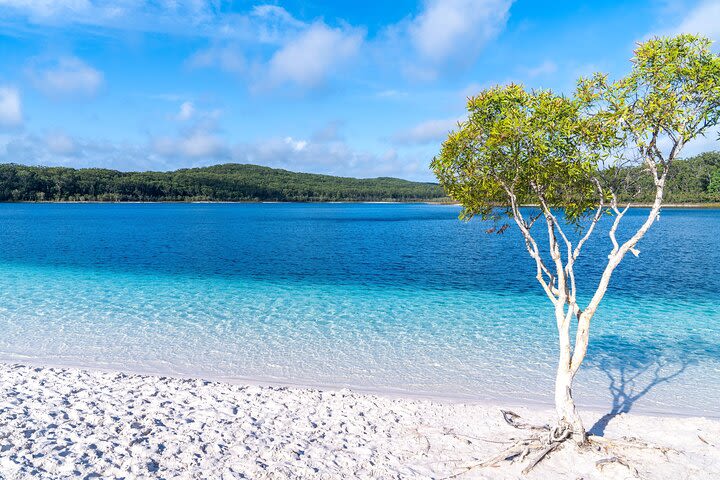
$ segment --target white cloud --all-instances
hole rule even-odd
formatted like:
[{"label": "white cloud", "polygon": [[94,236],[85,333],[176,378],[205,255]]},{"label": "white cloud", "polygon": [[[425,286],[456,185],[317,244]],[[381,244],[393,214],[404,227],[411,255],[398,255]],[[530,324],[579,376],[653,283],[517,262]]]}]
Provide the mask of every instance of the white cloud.
[{"label": "white cloud", "polygon": [[93,3],[87,0],[0,0],[0,5],[18,12],[27,14],[36,20],[47,19],[69,13],[82,14],[86,12],[104,10],[100,7],[94,6]]},{"label": "white cloud", "polygon": [[308,23],[296,19],[284,8],[273,5],[260,5],[253,8],[249,13],[232,17],[232,21],[218,21],[222,35],[210,35],[213,39],[210,47],[196,51],[185,63],[191,68],[215,68],[244,77],[255,91],[269,90],[288,85],[309,89],[322,85],[326,80],[358,53],[364,41],[365,31],[343,24],[339,27],[333,27],[320,20]]},{"label": "white cloud", "polygon": [[[198,35],[221,31],[218,21],[216,0],[171,0],[158,2],[138,0],[118,0],[114,1],[92,0],[0,0],[0,17],[10,18],[17,17],[26,18],[30,24],[41,26],[50,25],[78,25],[139,31],[174,33],[186,35]],[[46,32],[41,28],[37,32],[42,34]]]},{"label": "white cloud", "polygon": [[432,179],[428,166],[431,156],[419,155],[400,157],[393,148],[381,154],[357,151],[344,142],[321,143],[307,142],[299,149],[295,140],[289,143],[286,139],[269,139],[249,144],[241,144],[232,148],[232,161],[240,163],[250,163],[285,169],[293,171],[319,173],[343,176],[368,177],[379,176],[392,176],[422,180]]},{"label": "white cloud", "polygon": [[20,94],[17,88],[6,86],[0,86],[0,127],[16,127],[21,125],[23,121],[22,108]]},{"label": "white cloud", "polygon": [[252,15],[261,18],[273,20],[277,23],[292,24],[298,25],[302,23],[297,20],[284,8],[276,5],[259,5],[252,8]]},{"label": "white cloud", "polygon": [[390,176],[427,181],[433,178],[428,167],[431,155],[421,153],[402,156],[393,148],[379,154],[356,150],[344,142],[318,143],[286,137],[269,138],[250,143],[231,144],[212,132],[196,130],[176,137],[151,138],[148,143],[111,142],[100,140],[91,141],[69,137],[61,133],[40,137],[29,134],[7,138],[0,135],[0,163],[13,162],[30,165],[69,166],[78,168],[89,167],[111,168],[125,171],[166,170],[210,165],[230,162],[255,164],[295,171],[359,177]]},{"label": "white cloud", "polygon": [[246,70],[246,64],[245,59],[238,45],[230,45],[216,46],[201,50],[192,55],[187,61],[187,65],[192,68],[202,68],[217,67],[224,71],[231,73],[240,74]]},{"label": "white cloud", "polygon": [[153,140],[152,148],[155,153],[167,157],[203,158],[206,159],[212,158],[217,159],[225,158],[227,151],[225,143],[221,138],[212,132],[199,129],[189,131],[185,134],[178,137],[159,137]]},{"label": "white cloud", "polygon": [[77,152],[77,146],[75,140],[61,132],[54,132],[47,135],[45,139],[45,143],[49,151],[54,154],[65,155],[69,155]]},{"label": "white cloud", "polygon": [[75,25],[97,27],[105,29],[161,33],[194,37],[205,37],[217,39],[250,39],[263,43],[277,43],[283,40],[289,30],[302,26],[302,22],[292,17],[284,8],[273,5],[257,5],[245,14],[234,13],[232,8],[225,8],[226,0],[6,0],[0,0],[0,18],[16,19],[22,18],[35,28],[36,33],[42,35],[47,33],[46,25],[59,26]]},{"label": "white cloud", "polygon": [[275,86],[290,83],[308,88],[317,86],[323,82],[326,78],[357,53],[364,39],[364,32],[356,29],[346,28],[332,28],[321,22],[316,22],[295,38],[287,43],[273,55],[268,64],[268,74],[271,84]]},{"label": "white cloud", "polygon": [[394,89],[387,89],[378,92],[374,95],[378,98],[389,99],[395,99],[404,98],[408,96],[407,92]]},{"label": "white cloud", "polygon": [[393,142],[401,145],[422,144],[426,144],[434,142],[440,142],[445,139],[450,131],[457,127],[458,118],[448,119],[430,120],[419,124],[409,129],[396,133],[392,138]]},{"label": "white cloud", "polygon": [[285,143],[291,147],[293,151],[297,152],[301,152],[302,151],[307,147],[308,143],[307,141],[303,140],[296,140],[291,137],[286,137],[284,140]]},{"label": "white cloud", "polygon": [[408,28],[411,41],[420,54],[425,58],[436,64],[452,59],[476,55],[488,40],[494,37],[504,28],[512,1],[508,0],[426,0],[422,12],[412,20]]},{"label": "white cloud", "polygon": [[[228,160],[228,146],[219,133],[218,120],[222,113],[219,109],[211,110],[200,110],[196,108],[194,102],[186,101],[181,104],[178,112],[171,116],[172,119],[183,122],[178,134],[173,136],[166,135],[150,138],[150,149],[154,154],[168,158],[201,159],[209,159]],[[194,121],[189,125],[185,122]]]},{"label": "white cloud", "polygon": [[143,94],[138,93],[134,94],[136,96],[149,99],[170,102],[176,102],[181,101],[190,96],[188,93],[176,93],[169,92],[165,93]]},{"label": "white cloud", "polygon": [[374,40],[370,42],[373,58],[376,63],[393,72],[398,71],[411,80],[422,82],[432,82],[443,76],[451,75],[474,64],[478,57],[489,41],[496,37],[505,27],[513,0],[423,0],[419,13],[384,28]]},{"label": "white cloud", "polygon": [[192,118],[195,113],[195,109],[193,103],[189,101],[184,101],[180,106],[179,112],[175,115],[175,119],[182,121],[186,121]]},{"label": "white cloud", "polygon": [[30,165],[65,166],[80,168],[110,168],[124,170],[167,170],[170,166],[170,160],[153,154],[146,145],[139,145],[120,142],[111,142],[100,140],[85,140],[68,137],[62,140],[63,134],[52,134],[45,137],[41,137],[33,135],[24,135],[4,139],[0,138],[0,163],[12,162]]},{"label": "white cloud", "polygon": [[295,18],[286,10],[280,6],[272,5],[260,5],[253,8],[249,16],[249,25],[253,31],[254,37],[262,43],[277,44],[284,44],[289,38],[289,37],[306,28],[307,24]]},{"label": "white cloud", "polygon": [[196,132],[183,140],[181,144],[181,152],[185,155],[191,157],[212,157],[217,156],[222,153],[224,147],[224,143],[220,138],[213,134],[206,132]]},{"label": "white cloud", "polygon": [[63,57],[53,61],[44,63],[33,62],[27,71],[28,75],[35,87],[48,95],[56,97],[61,96],[83,96],[90,97],[95,95],[103,83],[103,73],[75,57]]},{"label": "white cloud", "polygon": [[706,0],[695,7],[688,12],[678,26],[674,29],[674,33],[686,33],[699,34],[710,37],[715,40],[720,40],[720,3],[716,0]]}]

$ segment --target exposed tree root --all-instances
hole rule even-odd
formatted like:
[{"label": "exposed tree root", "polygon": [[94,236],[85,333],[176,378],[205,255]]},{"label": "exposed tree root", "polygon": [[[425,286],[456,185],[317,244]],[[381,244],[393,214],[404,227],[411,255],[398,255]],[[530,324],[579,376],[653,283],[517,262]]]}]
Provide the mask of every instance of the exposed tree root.
[{"label": "exposed tree root", "polygon": [[553,442],[545,447],[536,457],[532,459],[530,463],[523,469],[522,473],[527,474],[551,452],[560,446],[561,442]]},{"label": "exposed tree root", "polygon": [[631,466],[629,462],[623,457],[619,456],[610,457],[596,461],[596,467],[601,471],[608,465],[615,463],[619,464],[627,468],[636,478],[640,478],[640,475],[638,471],[635,467]]},{"label": "exposed tree root", "polygon": [[506,440],[504,441],[500,440],[490,439],[473,436],[462,434],[457,433],[452,429],[444,426],[442,434],[446,435],[451,436],[456,439],[463,441],[470,444],[474,441],[478,441],[487,443],[506,444],[511,443],[512,440]]},{"label": "exposed tree root", "polygon": [[699,435],[697,435],[698,439],[705,444],[710,446],[715,447],[716,445],[712,443],[709,442],[705,439]]},{"label": "exposed tree root", "polygon": [[505,421],[511,426],[518,429],[538,430],[543,431],[547,431],[551,429],[548,425],[538,426],[529,424],[521,421],[521,416],[514,412],[509,410],[502,410],[501,408],[501,412]]},{"label": "exposed tree root", "polygon": [[560,440],[555,440],[551,438],[551,434],[547,434],[543,435],[537,434],[517,441],[494,456],[468,468],[468,470],[478,467],[493,467],[504,461],[508,461],[512,463],[519,461],[523,461],[527,458],[532,457],[528,464],[523,470],[523,474],[526,474],[542,461],[546,456],[556,449],[566,440],[570,437],[569,431],[566,435],[562,436]]},{"label": "exposed tree root", "polygon": [[561,425],[551,428],[547,425],[539,426],[533,425],[523,422],[518,414],[508,410],[501,410],[504,420],[511,426],[518,429],[536,432],[527,437],[519,439],[496,455],[476,464],[467,467],[462,471],[446,478],[455,478],[466,473],[475,468],[493,467],[502,462],[507,461],[512,463],[530,458],[529,462],[521,473],[527,474],[545,458],[572,436],[572,428],[568,425]]},{"label": "exposed tree root", "polygon": [[639,440],[635,438],[628,438],[619,440],[615,439],[609,439],[602,437],[591,435],[586,439],[591,443],[595,443],[607,450],[609,448],[616,447],[638,449],[656,450],[664,454],[671,452],[675,453],[679,453],[677,450],[670,447],[650,444]]},{"label": "exposed tree root", "polygon": [[672,448],[659,445],[655,445],[640,441],[637,438],[609,439],[592,435],[588,437],[588,443],[591,445],[595,444],[604,451],[613,456],[596,461],[596,467],[601,471],[607,466],[611,464],[618,464],[624,466],[636,478],[642,478],[638,469],[634,467],[628,459],[618,451],[629,449],[656,450],[667,457],[667,453],[672,453],[681,454],[678,450]]},{"label": "exposed tree root", "polygon": [[[446,478],[455,478],[463,475],[476,468],[494,467],[503,462],[521,462],[529,458],[529,462],[522,471],[523,475],[527,474],[555,450],[562,446],[564,442],[572,438],[572,425],[559,424],[551,428],[549,425],[538,426],[524,422],[518,414],[509,410],[501,410],[504,421],[514,428],[521,430],[528,430],[532,432],[529,436],[515,440],[512,444],[493,456],[475,464],[464,467],[463,471]],[[645,443],[635,438],[626,438],[615,440],[591,435],[586,438],[586,447],[595,444],[596,448],[612,456],[596,461],[596,467],[601,471],[610,464],[617,464],[627,468],[629,472],[637,478],[641,478],[640,473],[618,450],[627,449],[649,449],[658,451],[665,455],[670,452],[679,453],[677,450],[667,447]],[[506,443],[501,441],[493,441],[493,443]],[[444,432],[449,435],[454,432]],[[484,441],[492,440],[478,439]]]}]

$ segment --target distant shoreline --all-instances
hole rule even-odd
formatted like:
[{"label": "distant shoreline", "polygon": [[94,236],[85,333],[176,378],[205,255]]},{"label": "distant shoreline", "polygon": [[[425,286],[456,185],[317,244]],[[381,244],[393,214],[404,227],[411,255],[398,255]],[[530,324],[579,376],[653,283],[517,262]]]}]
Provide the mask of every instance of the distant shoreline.
[{"label": "distant shoreline", "polygon": [[258,200],[204,201],[185,201],[181,200],[175,201],[170,200],[150,201],[129,200],[127,201],[100,201],[96,200],[90,201],[59,201],[55,200],[49,201],[0,201],[0,204],[425,204],[448,205],[460,205],[454,202],[444,202],[419,199],[410,201],[353,201],[349,200],[343,201],[280,201]]},{"label": "distant shoreline", "polygon": [[[0,203],[261,203],[421,203],[451,205],[455,203],[438,182],[414,181],[390,177],[358,178],[297,172],[249,164],[229,164],[160,172],[129,172],[94,168],[42,167],[0,163]],[[690,159],[678,161],[667,188],[666,208],[720,208],[720,197],[710,191],[707,181],[720,163],[720,153],[710,153]],[[654,189],[638,188],[633,190],[621,189],[617,192],[619,198],[635,200],[640,208],[648,208],[654,197]],[[698,173],[689,176],[688,172]]]},{"label": "distant shoreline", "polygon": [[[453,206],[460,206],[458,202],[428,200],[419,199],[410,201],[395,201],[391,200],[381,201],[289,201],[247,200],[225,201],[184,201],[180,200],[176,201],[167,200],[155,201],[100,201],[96,200],[90,201],[59,201],[55,200],[51,201],[32,201],[0,202],[0,204],[119,204],[419,204]],[[663,205],[662,208],[681,209],[720,209],[720,203],[669,203]],[[636,204],[632,203],[630,208],[649,208],[653,205],[649,203],[640,203]],[[532,207],[537,205],[523,205],[523,207]]]}]

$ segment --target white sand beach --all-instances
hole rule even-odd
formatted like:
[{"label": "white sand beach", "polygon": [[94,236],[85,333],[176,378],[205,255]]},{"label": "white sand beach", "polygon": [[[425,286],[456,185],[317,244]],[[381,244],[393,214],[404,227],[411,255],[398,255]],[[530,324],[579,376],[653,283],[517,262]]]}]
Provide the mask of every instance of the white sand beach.
[{"label": "white sand beach", "polygon": [[[7,480],[29,478],[439,478],[518,478],[525,463],[505,464],[496,467],[468,468],[498,451],[512,439],[525,435],[504,422],[498,406],[450,403],[362,394],[345,390],[327,391],[295,388],[232,385],[205,381],[63,368],[43,368],[21,365],[0,364],[0,477]],[[526,478],[582,478],[703,479],[720,478],[720,421],[714,419],[641,416],[627,413],[611,420],[605,431],[605,438],[637,444],[631,447],[589,447],[580,451],[568,442],[529,473]],[[546,409],[512,408],[527,421],[542,424],[551,420],[553,411]],[[584,412],[588,427],[601,417],[603,412]],[[618,455],[630,466],[602,461]],[[641,447],[638,441],[661,448]]]}]

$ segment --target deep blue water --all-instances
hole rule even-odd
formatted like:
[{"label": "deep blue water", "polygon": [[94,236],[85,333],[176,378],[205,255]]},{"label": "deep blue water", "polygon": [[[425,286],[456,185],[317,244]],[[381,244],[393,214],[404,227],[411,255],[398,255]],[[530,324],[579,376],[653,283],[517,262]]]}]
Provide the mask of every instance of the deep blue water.
[{"label": "deep blue water", "polygon": [[[365,204],[1,204],[0,213],[0,360],[20,360],[238,380],[247,379],[317,385],[329,385],[479,399],[549,402],[555,359],[555,329],[550,304],[533,278],[535,268],[515,228],[502,235],[485,234],[490,225],[475,219],[468,223],[457,220],[459,208],[453,206]],[[720,210],[667,210],[640,244],[640,258],[628,256],[614,276],[612,285],[593,323],[590,355],[578,381],[579,402],[605,408],[612,400],[611,387],[631,396],[634,409],[720,414]],[[610,249],[606,219],[578,263],[578,286],[590,294]],[[643,220],[647,210],[630,210],[621,231],[629,232]]]}]

